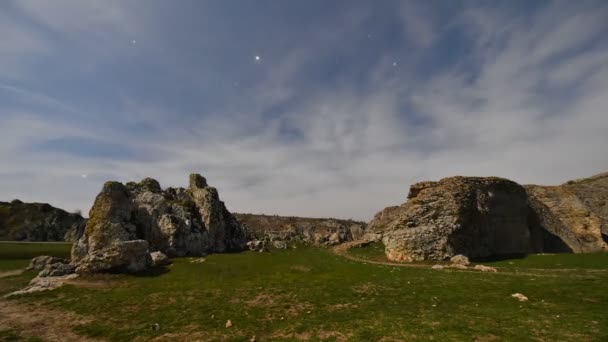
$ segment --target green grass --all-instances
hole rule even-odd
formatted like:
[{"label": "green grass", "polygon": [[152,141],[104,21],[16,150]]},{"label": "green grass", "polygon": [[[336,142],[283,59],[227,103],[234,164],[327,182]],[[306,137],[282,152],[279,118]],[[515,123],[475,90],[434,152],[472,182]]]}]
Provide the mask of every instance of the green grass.
[{"label": "green grass", "polygon": [[72,243],[33,243],[11,242],[4,242],[0,241],[0,271],[5,271],[18,269],[26,267],[32,258],[41,255],[48,255],[65,258],[69,258]]},{"label": "green grass", "polygon": [[23,337],[20,333],[12,329],[10,329],[4,330],[0,328],[0,341],[9,342],[42,342],[43,340],[36,338]]},{"label": "green grass", "polygon": [[[103,338],[113,341],[145,340],[160,336],[174,340],[217,340],[248,341],[254,334],[258,341],[306,339],[332,341],[343,337],[351,341],[374,341],[383,338],[402,341],[460,341],[491,340],[496,337],[505,341],[600,341],[608,339],[608,265],[604,255],[561,255],[556,259],[536,258],[512,260],[506,272],[488,273],[386,266],[360,263],[337,256],[325,249],[298,248],[266,253],[217,254],[209,256],[204,263],[190,263],[188,258],[176,259],[174,264],[164,270],[142,275],[116,275],[89,279],[90,286],[67,286],[55,291],[19,297],[14,301],[38,304],[88,317],[92,321],[76,326],[75,332],[86,336]],[[570,265],[594,265],[593,270],[579,269],[572,271],[538,271],[534,268],[551,268],[555,261]],[[352,250],[355,254],[378,258],[378,245]],[[2,283],[28,279],[32,275],[24,275],[0,280],[0,295],[3,290]],[[519,302],[510,296],[517,291],[531,298],[528,302]],[[229,318],[235,324],[230,329],[224,326]],[[161,329],[155,332],[151,327],[157,322]]]}]

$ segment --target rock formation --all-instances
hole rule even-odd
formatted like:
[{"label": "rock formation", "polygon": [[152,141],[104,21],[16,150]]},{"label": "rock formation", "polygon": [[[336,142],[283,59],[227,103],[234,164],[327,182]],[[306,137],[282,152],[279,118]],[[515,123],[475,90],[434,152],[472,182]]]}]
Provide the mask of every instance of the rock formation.
[{"label": "rock formation", "polygon": [[124,185],[118,182],[109,182],[105,183],[91,210],[84,234],[74,245],[72,251],[72,263],[77,265],[77,273],[83,273],[110,271],[138,272],[152,265],[150,253],[158,251],[170,256],[200,256],[215,252],[223,252],[242,249],[245,244],[245,232],[241,225],[220,200],[216,189],[207,185],[206,181],[201,175],[193,174],[190,178],[189,188],[169,188],[163,191],[156,180],[147,178],[138,183],[131,182]]},{"label": "rock formation", "polygon": [[608,212],[605,205],[608,194],[608,173],[584,180],[569,182],[559,187],[523,186],[509,180],[492,177],[453,177],[434,182],[423,182],[412,185],[407,202],[399,206],[389,207],[378,213],[370,223],[365,238],[371,240],[383,240],[387,257],[394,261],[445,260],[459,254],[474,258],[515,255],[539,252],[591,252],[608,250],[606,243],[606,227]]},{"label": "rock formation", "polygon": [[529,185],[525,186],[530,198],[530,204],[536,213],[539,225],[545,228],[547,232],[560,238],[546,243],[552,243],[547,251],[557,251],[581,253],[596,252],[606,250],[608,241],[608,172],[592,177],[568,182],[559,186],[547,186]]},{"label": "rock formation", "polygon": [[[276,245],[283,247],[283,243],[300,243],[319,246],[333,245],[348,241],[360,239],[364,234],[366,230],[366,223],[349,220],[341,220],[329,218],[313,218],[291,217],[272,215],[235,214],[239,221],[242,222],[249,234],[249,238],[254,241],[266,241],[277,248]],[[257,251],[262,246],[258,244],[250,244],[252,249]]]},{"label": "rock formation", "polygon": [[76,241],[78,232],[82,230],[86,221],[80,214],[74,213],[69,213],[61,209],[56,208],[46,203],[25,203],[18,200],[14,200],[10,202],[0,202],[0,240],[35,241]]}]

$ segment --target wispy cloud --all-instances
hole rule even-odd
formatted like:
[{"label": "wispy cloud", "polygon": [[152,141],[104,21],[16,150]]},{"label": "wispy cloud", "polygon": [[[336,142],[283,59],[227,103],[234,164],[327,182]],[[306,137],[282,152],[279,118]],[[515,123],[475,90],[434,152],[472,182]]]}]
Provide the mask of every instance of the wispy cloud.
[{"label": "wispy cloud", "polygon": [[203,172],[233,211],[367,218],[384,206],[403,202],[411,182],[454,175],[498,175],[526,183],[557,183],[607,170],[608,156],[600,150],[607,144],[608,72],[608,8],[603,2],[494,3],[429,4],[424,2],[369,4],[313,2],[292,7],[262,2],[255,6],[218,3],[113,2],[77,1],[56,2],[21,1],[1,4],[6,10],[0,18],[0,31],[22,38],[0,42],[0,137],[0,197],[47,201],[71,209],[87,209],[105,179],[136,180],[150,175],[166,186],[185,185],[188,172]]}]

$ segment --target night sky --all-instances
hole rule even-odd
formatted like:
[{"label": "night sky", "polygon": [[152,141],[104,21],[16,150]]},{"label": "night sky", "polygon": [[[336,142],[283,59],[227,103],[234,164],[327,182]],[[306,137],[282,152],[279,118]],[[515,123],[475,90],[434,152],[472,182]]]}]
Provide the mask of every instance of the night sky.
[{"label": "night sky", "polygon": [[0,0],[0,199],[47,202],[65,209],[88,211],[105,180],[132,181],[152,176],[164,186],[186,186],[189,172],[202,173],[233,212],[368,219],[385,206],[404,203],[410,183],[456,175],[505,177],[523,183],[555,184],[608,171],[608,1],[270,1],[220,0],[216,1]]}]

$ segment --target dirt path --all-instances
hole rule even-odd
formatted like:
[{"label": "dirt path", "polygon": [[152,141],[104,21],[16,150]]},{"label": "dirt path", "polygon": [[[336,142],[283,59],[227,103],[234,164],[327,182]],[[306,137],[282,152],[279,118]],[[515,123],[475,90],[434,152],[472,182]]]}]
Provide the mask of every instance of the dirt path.
[{"label": "dirt path", "polygon": [[16,270],[0,272],[0,278],[2,278],[12,276],[19,275],[24,272],[22,271],[24,270],[19,269],[21,270]]},{"label": "dirt path", "polygon": [[77,341],[101,341],[76,334],[72,329],[77,325],[89,322],[90,320],[84,317],[69,313],[44,307],[40,305],[24,304],[11,300],[0,300],[0,330],[13,330],[20,334],[29,337],[36,337],[46,341],[64,341],[68,342]]},{"label": "dirt path", "polygon": [[[608,272],[606,269],[557,269],[549,268],[545,269],[539,268],[523,268],[523,269],[499,267],[494,267],[499,271],[495,273],[491,272],[485,273],[488,274],[513,275],[522,276],[549,277],[559,277],[560,275],[546,273],[559,272],[573,272],[575,271],[588,273],[586,275],[580,275],[570,274],[567,276],[576,277],[588,277],[594,274],[604,274]],[[416,268],[425,268],[430,269],[434,265],[428,264],[404,263],[385,261],[371,260],[360,258],[348,253],[348,249],[361,246],[363,244],[367,243],[367,241],[350,241],[333,247],[332,250],[335,254],[356,262],[386,266]],[[455,270],[461,272],[482,273],[482,272],[472,269],[467,270]]]}]

